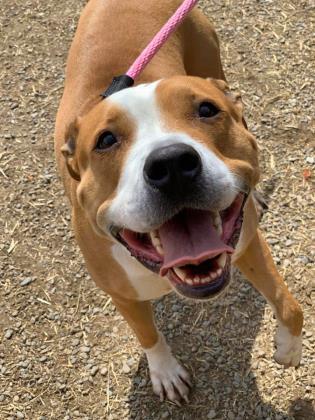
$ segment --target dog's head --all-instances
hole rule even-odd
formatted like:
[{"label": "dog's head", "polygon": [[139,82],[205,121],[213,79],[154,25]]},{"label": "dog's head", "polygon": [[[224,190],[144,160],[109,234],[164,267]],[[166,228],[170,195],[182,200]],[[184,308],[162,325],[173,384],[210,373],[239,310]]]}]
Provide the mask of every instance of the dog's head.
[{"label": "dog's head", "polygon": [[221,291],[229,281],[231,255],[239,237],[242,221],[242,209],[246,195],[257,182],[259,177],[257,146],[253,137],[246,128],[243,121],[241,97],[231,93],[224,81],[178,76],[172,78],[123,90],[102,101],[70,128],[63,150],[70,174],[79,182],[77,189],[78,202],[85,211],[92,226],[100,235],[108,235],[123,246],[147,268],[167,277],[175,289],[183,295],[194,298],[209,298]]}]

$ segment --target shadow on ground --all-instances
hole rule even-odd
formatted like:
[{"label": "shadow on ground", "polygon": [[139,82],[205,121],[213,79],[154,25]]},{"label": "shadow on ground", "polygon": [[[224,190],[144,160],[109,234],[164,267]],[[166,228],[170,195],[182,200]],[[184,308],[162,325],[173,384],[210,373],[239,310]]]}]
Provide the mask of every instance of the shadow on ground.
[{"label": "shadow on ground", "polygon": [[[169,402],[160,403],[152,391],[145,356],[141,358],[129,397],[130,403],[130,418],[145,419],[205,419],[209,418],[220,419],[308,419],[315,418],[311,405],[308,401],[296,400],[292,405],[289,415],[275,410],[272,404],[262,400],[252,367],[252,348],[257,335],[260,331],[265,308],[264,300],[236,272],[233,284],[226,295],[218,301],[205,303],[184,301],[175,295],[164,298],[155,305],[155,310],[158,324],[166,336],[179,360],[188,367],[193,376],[194,384],[190,404],[179,408]],[[269,334],[265,339],[270,341],[270,354],[265,354],[265,349],[258,353],[258,357],[272,358],[272,338]]]}]

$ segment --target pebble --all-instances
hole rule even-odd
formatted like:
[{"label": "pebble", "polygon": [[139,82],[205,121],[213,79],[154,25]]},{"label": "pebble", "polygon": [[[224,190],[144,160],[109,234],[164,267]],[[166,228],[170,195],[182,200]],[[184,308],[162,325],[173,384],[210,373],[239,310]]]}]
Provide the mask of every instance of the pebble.
[{"label": "pebble", "polygon": [[126,374],[130,373],[130,369],[131,370],[127,363],[125,362],[124,361],[122,369],[123,373],[127,373]]},{"label": "pebble", "polygon": [[71,343],[72,343],[73,346],[78,346],[80,344],[80,340],[76,338],[74,339],[73,339]]},{"label": "pebble", "polygon": [[5,332],[4,337],[7,339],[11,339],[14,333],[15,332],[11,329],[9,329]]},{"label": "pebble", "polygon": [[103,376],[107,375],[108,371],[108,370],[106,367],[102,367],[100,370],[100,374]]},{"label": "pebble", "polygon": [[16,412],[16,417],[19,419],[24,419],[24,417],[25,417],[23,413],[19,411]]},{"label": "pebble", "polygon": [[91,369],[90,374],[91,372],[91,376],[95,376],[98,371],[99,371],[99,367],[97,366],[93,366]]},{"label": "pebble", "polygon": [[23,287],[28,285],[33,282],[33,278],[29,277],[26,278],[20,282],[20,286],[22,286]]},{"label": "pebble", "polygon": [[89,346],[81,346],[79,349],[80,352],[85,353],[89,353],[91,349],[90,348]]},{"label": "pebble", "polygon": [[213,409],[211,409],[208,414],[207,417],[209,419],[214,419],[216,416],[216,411]]}]

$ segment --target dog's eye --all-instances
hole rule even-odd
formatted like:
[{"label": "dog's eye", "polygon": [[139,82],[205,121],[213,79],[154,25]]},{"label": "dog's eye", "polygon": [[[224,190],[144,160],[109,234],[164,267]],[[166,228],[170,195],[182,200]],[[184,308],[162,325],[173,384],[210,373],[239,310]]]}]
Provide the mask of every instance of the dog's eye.
[{"label": "dog's eye", "polygon": [[199,111],[198,109],[199,117],[202,118],[209,118],[213,117],[219,113],[220,111],[215,105],[209,102],[202,102],[199,106]]},{"label": "dog's eye", "polygon": [[103,151],[109,148],[115,144],[116,142],[117,144],[117,139],[114,135],[114,134],[109,131],[105,131],[99,135],[97,143],[95,149],[97,151]]}]

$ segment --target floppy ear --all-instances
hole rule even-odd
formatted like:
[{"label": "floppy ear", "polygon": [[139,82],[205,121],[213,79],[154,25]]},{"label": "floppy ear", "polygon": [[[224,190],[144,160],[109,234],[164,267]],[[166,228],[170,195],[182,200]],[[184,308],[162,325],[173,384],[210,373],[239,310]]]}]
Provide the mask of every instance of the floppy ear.
[{"label": "floppy ear", "polygon": [[70,124],[66,132],[66,143],[62,146],[61,151],[65,159],[66,165],[69,173],[71,177],[77,181],[80,181],[80,177],[78,168],[77,163],[75,157],[76,141],[78,133],[78,129],[77,120]]}]

